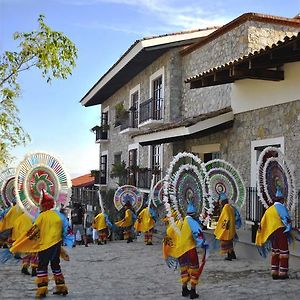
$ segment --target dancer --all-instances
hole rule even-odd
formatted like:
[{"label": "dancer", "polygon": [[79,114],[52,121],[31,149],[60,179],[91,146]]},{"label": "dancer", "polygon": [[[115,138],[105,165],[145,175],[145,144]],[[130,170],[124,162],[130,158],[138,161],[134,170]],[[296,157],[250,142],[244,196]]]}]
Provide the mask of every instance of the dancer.
[{"label": "dancer", "polygon": [[63,237],[67,236],[68,232],[68,220],[64,215],[52,209],[55,204],[54,198],[44,190],[42,190],[40,202],[40,213],[30,230],[14,242],[10,250],[13,253],[19,252],[20,253],[38,253],[37,281],[36,279],[37,287],[36,298],[41,298],[46,297],[48,290],[48,268],[49,262],[54,276],[56,287],[54,294],[61,295],[67,295],[68,291],[60,265],[60,254]]},{"label": "dancer", "polygon": [[232,259],[236,259],[236,255],[234,249],[233,240],[237,238],[236,229],[239,229],[241,225],[241,220],[240,215],[235,207],[229,204],[228,196],[224,193],[220,193],[219,202],[222,209],[221,214],[217,223],[214,233],[217,240],[220,240],[221,246],[221,254],[227,254],[227,257],[225,257],[225,260],[232,261]]},{"label": "dancer", "polygon": [[[148,206],[146,202],[146,205],[138,215],[137,219],[134,224],[134,227],[136,231],[145,233],[144,234],[144,241],[146,245],[153,245],[152,241],[153,235],[154,226],[157,220],[156,214],[153,208],[150,207],[150,203]],[[151,199],[150,202],[151,204]]]},{"label": "dancer", "polygon": [[4,243],[5,247],[9,247],[13,241],[12,236],[12,230],[14,226],[14,224],[18,217],[22,215],[23,212],[21,208],[17,205],[15,201],[14,201],[12,206],[7,210],[5,212],[3,215],[2,219],[0,219],[0,233],[1,233],[6,237]]},{"label": "dancer", "polygon": [[[23,212],[15,221],[12,230],[12,240],[13,242],[17,240],[17,239],[25,234],[31,228],[33,224],[32,220],[29,216],[29,215]],[[32,277],[36,276],[37,274],[36,272],[38,264],[38,258],[36,253],[28,253],[27,255],[22,258],[22,266],[21,273],[26,275],[30,275],[28,268],[31,266],[32,274],[31,272]]]},{"label": "dancer", "polygon": [[273,279],[285,279],[289,278],[288,272],[289,252],[289,248],[288,241],[293,241],[291,219],[289,212],[293,211],[297,197],[296,183],[293,170],[290,166],[288,159],[284,155],[279,148],[273,147],[267,147],[261,153],[258,160],[257,173],[257,179],[258,187],[257,192],[259,201],[263,204],[266,209],[259,226],[256,237],[256,244],[260,254],[265,257],[270,250],[272,251],[271,264],[271,274]]},{"label": "dancer", "polygon": [[271,242],[272,251],[271,264],[271,275],[274,280],[279,279],[288,279],[289,277],[288,273],[289,261],[289,251],[288,238],[289,234],[292,229],[291,218],[287,209],[285,205],[285,199],[279,187],[277,190],[274,204],[267,209],[264,214],[261,221],[256,237],[256,245],[257,245],[261,255],[265,257],[266,255],[266,247],[268,247],[268,242]]},{"label": "dancer", "polygon": [[126,239],[128,244],[129,243],[133,242],[132,233],[132,231],[133,225],[136,219],[136,216],[132,207],[131,203],[128,200],[124,206],[125,210],[125,215],[123,219],[115,223],[115,225],[124,229],[123,233],[125,241]]},{"label": "dancer", "polygon": [[[208,246],[198,220],[196,217],[196,209],[192,202],[189,202],[187,209],[187,215],[183,221],[177,220],[176,222],[177,230],[171,225],[168,226],[165,238],[163,242],[163,251],[164,257],[169,267],[175,266],[176,268],[177,260],[180,266],[182,289],[182,297],[190,297],[190,299],[195,299],[200,296],[196,292],[196,287],[198,283],[206,261],[206,257]],[[204,254],[200,265],[197,251],[197,247],[204,248]],[[189,282],[191,289],[188,288]],[[178,229],[181,231],[178,233]]]},{"label": "dancer", "polygon": [[101,211],[94,219],[92,225],[93,229],[97,230],[98,232],[98,245],[100,245],[107,244],[107,240],[108,236],[109,233],[108,228],[112,228],[112,224],[109,219],[107,214],[103,211]]}]

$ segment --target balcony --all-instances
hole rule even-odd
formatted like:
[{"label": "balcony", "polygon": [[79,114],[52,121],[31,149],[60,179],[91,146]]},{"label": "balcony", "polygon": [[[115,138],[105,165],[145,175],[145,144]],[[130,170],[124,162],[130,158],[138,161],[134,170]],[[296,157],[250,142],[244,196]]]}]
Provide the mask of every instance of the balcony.
[{"label": "balcony", "polygon": [[126,133],[134,133],[138,131],[138,123],[137,112],[133,110],[129,110],[131,111],[128,111],[126,117],[122,117],[124,118],[120,120],[120,132],[121,134]]},{"label": "balcony", "polygon": [[128,175],[128,184],[133,185],[141,189],[150,189],[151,185],[152,176],[155,171],[155,182],[159,181],[161,178],[161,171],[159,170],[155,170],[147,168],[138,168],[135,170],[130,170],[129,168]]},{"label": "balcony", "polygon": [[95,185],[106,185],[107,183],[107,179],[106,172],[105,172],[101,170],[100,171],[98,170],[93,170],[92,172],[92,176],[94,176],[95,180]]},{"label": "balcony", "polygon": [[161,98],[156,99],[152,98],[140,104],[140,122],[139,127],[145,127],[150,128],[155,127],[163,123],[163,99]]},{"label": "balcony", "polygon": [[104,125],[100,126],[96,126],[91,129],[96,135],[96,139],[95,142],[98,143],[102,142],[103,141],[108,141],[108,131],[109,125]]}]

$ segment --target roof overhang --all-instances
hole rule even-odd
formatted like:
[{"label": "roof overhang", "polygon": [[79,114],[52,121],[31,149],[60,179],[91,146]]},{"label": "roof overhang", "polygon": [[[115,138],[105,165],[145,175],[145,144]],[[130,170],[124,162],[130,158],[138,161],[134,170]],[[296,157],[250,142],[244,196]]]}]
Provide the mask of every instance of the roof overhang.
[{"label": "roof overhang", "polygon": [[108,70],[80,101],[83,106],[89,106],[101,104],[108,98],[135,76],[162,55],[172,48],[191,44],[208,35],[218,28],[216,27],[212,28],[184,32],[140,40],[134,43],[114,65]]},{"label": "roof overhang", "polygon": [[251,79],[277,81],[284,80],[284,71],[280,70],[283,64],[293,62],[300,61],[300,32],[297,36],[287,37],[283,41],[279,41],[271,46],[266,47],[235,60],[193,76],[185,80],[186,83],[190,83],[190,88],[192,89],[231,83],[237,80],[246,79]]},{"label": "roof overhang", "polygon": [[220,115],[200,121],[192,125],[188,126],[182,126],[161,131],[158,131],[146,134],[140,135],[134,137],[134,142],[142,145],[143,146],[157,144],[161,144],[200,137],[206,135],[232,127],[234,118],[234,115],[232,111]]}]

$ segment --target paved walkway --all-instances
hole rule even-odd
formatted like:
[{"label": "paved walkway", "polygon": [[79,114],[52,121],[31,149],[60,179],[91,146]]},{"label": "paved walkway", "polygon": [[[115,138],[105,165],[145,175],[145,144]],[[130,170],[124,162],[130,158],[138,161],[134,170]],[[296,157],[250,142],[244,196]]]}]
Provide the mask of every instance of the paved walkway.
[{"label": "paved walkway", "polygon": [[[162,258],[161,249],[161,243],[157,239],[154,246],[145,246],[140,238],[129,245],[124,241],[117,241],[111,242],[105,246],[91,245],[87,248],[82,245],[70,250],[71,262],[62,262],[62,267],[70,292],[66,299],[87,299],[116,300],[147,299],[167,300],[182,299],[178,272],[167,268]],[[217,253],[211,253],[201,278],[201,283],[198,289],[202,294],[200,299],[270,299],[299,299],[300,275],[300,259],[295,257],[291,259],[290,279],[283,281],[273,281],[269,274],[269,260],[264,260],[256,256],[251,260],[242,243],[235,246],[238,257],[237,261],[227,262]],[[29,276],[20,274],[20,265],[10,264],[0,265],[0,299],[34,299],[35,289],[34,280]],[[61,297],[52,295],[53,281],[51,281],[48,299],[56,299]]]}]

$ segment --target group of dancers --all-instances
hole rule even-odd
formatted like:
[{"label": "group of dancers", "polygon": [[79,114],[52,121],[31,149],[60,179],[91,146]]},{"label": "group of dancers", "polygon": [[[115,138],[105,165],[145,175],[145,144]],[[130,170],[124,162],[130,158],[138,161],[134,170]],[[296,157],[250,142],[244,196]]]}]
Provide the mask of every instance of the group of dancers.
[{"label": "group of dancers", "polygon": [[[206,226],[215,211],[219,212],[217,224],[214,229],[215,240],[219,242],[220,252],[225,255],[225,261],[238,259],[234,250],[234,242],[237,238],[237,230],[241,225],[240,208],[246,193],[238,174],[234,168],[223,161],[213,161],[205,165],[193,154],[179,154],[174,159],[161,186],[160,201],[161,206],[157,205],[152,192],[144,205],[135,187],[125,186],[117,189],[114,200],[115,207],[124,211],[124,218],[114,223],[110,222],[109,217],[100,201],[101,212],[95,216],[92,226],[99,234],[98,244],[106,245],[109,231],[122,228],[124,237],[127,243],[133,243],[133,231],[144,234],[145,245],[153,245],[153,232],[158,219],[156,208],[163,206],[165,214],[163,221],[166,226],[162,246],[163,257],[170,269],[179,267],[182,287],[181,296],[193,299],[199,298],[196,289],[208,256],[213,247],[205,237]],[[53,294],[66,296],[68,291],[60,265],[60,258],[70,260],[64,246],[73,246],[75,240],[67,218],[59,209],[66,206],[67,192],[62,188],[67,180],[65,175],[60,177],[61,184],[51,189],[50,185],[57,185],[57,179],[50,184],[44,180],[55,177],[51,172],[53,161],[47,164],[49,168],[42,167],[40,172],[31,170],[42,164],[36,157],[29,160],[33,165],[29,172],[30,176],[23,176],[17,173],[15,186],[17,197],[12,197],[6,208],[0,209],[0,237],[8,248],[10,257],[22,257],[21,273],[30,275],[29,269],[31,265],[31,275],[36,277],[36,298],[46,297],[48,290],[48,265],[50,264],[56,286]],[[269,191],[270,198],[258,230],[255,242],[261,255],[266,257],[268,250],[272,250],[271,263],[271,275],[274,280],[288,279],[289,243],[292,230],[292,219],[289,211],[291,205],[287,198],[288,187],[279,184],[278,178],[276,178],[276,188],[273,194]],[[231,180],[224,180],[225,175],[230,177],[228,169],[233,174]],[[9,255],[2,253],[0,260],[5,261]],[[31,177],[35,179],[28,185],[23,183]],[[24,190],[24,186],[30,186],[30,193]],[[199,248],[203,258],[198,258]],[[40,196],[37,202],[37,192]],[[27,199],[32,193],[32,199]],[[49,173],[44,175],[45,169]]]}]

